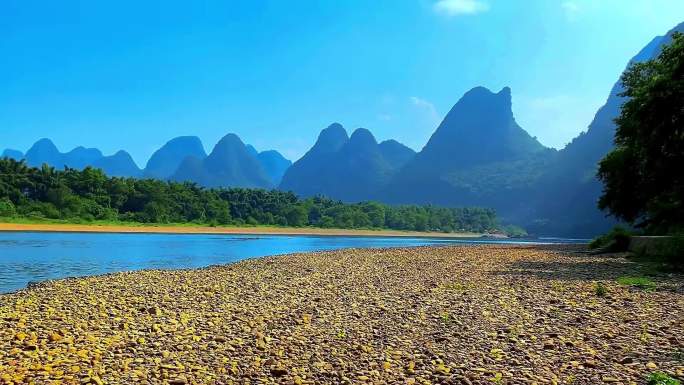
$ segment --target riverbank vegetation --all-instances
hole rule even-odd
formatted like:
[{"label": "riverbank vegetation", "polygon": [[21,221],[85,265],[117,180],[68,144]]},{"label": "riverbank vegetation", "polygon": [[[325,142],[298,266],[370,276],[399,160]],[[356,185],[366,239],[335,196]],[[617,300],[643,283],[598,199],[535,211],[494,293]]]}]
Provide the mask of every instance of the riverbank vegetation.
[{"label": "riverbank vegetation", "polygon": [[[684,34],[674,33],[671,44],[662,48],[662,52],[655,59],[631,65],[621,78],[624,90],[621,95],[627,98],[616,121],[615,148],[599,162],[598,177],[604,182],[604,189],[599,201],[599,207],[633,227],[641,235],[666,235],[670,237],[658,241],[658,247],[650,247],[636,253],[637,258],[665,263],[680,268],[684,265],[684,177],[681,171],[684,160],[684,137],[681,130],[684,125]],[[605,251],[626,251],[633,231],[617,228],[596,240],[589,246]]]},{"label": "riverbank vegetation", "polygon": [[[392,206],[375,202],[366,202],[350,204],[322,197],[302,199],[289,192],[237,188],[223,189],[205,189],[191,183],[180,183],[146,179],[108,177],[101,170],[88,167],[83,170],[70,169],[58,170],[46,165],[40,168],[28,167],[24,162],[0,158],[0,217],[12,220],[58,220],[73,223],[87,222],[164,224],[177,223],[219,226],[265,225],[274,226],[334,228],[347,229],[387,229],[413,231],[467,232],[481,233],[499,231],[495,210],[484,208],[448,208],[408,205]],[[507,226],[506,229],[522,233],[519,228]]]},{"label": "riverbank vegetation", "polygon": [[623,91],[621,95],[627,98],[621,109],[620,115],[616,120],[615,147],[599,164],[598,177],[604,182],[604,190],[598,205],[617,218],[642,229],[649,234],[672,234],[684,231],[684,174],[681,169],[684,164],[684,136],[682,130],[684,126],[684,34],[674,33],[671,44],[663,47],[662,51],[656,59],[634,64],[622,75]]}]

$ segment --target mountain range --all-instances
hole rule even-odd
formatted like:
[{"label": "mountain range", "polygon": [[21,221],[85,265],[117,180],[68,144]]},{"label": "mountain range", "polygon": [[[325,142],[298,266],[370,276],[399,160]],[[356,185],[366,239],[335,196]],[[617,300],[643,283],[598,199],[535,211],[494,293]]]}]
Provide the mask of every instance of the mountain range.
[{"label": "mountain range", "polygon": [[356,129],[350,137],[342,125],[334,123],[322,131],[313,147],[287,170],[280,185],[280,189],[294,192],[301,196],[323,195],[351,202],[379,198],[380,189],[386,185],[394,174],[400,170],[415,154],[413,150],[393,140],[378,143],[371,132],[363,128]]},{"label": "mountain range", "polygon": [[81,146],[77,147],[66,153],[61,153],[51,140],[44,138],[39,140],[23,155],[20,151],[12,150],[6,150],[13,158],[20,159],[25,159],[28,165],[36,167],[41,167],[44,163],[57,168],[68,167],[78,169],[82,169],[88,166],[96,167],[101,169],[108,175],[122,177],[141,177],[141,171],[127,152],[122,150],[110,156],[106,156],[99,150],[95,148],[86,148]]},{"label": "mountain range", "polygon": [[180,164],[177,170],[169,179],[177,181],[191,181],[207,187],[223,187],[272,188],[276,186],[269,177],[264,167],[260,162],[257,156],[235,134],[228,134],[217,143],[211,153],[203,158],[195,156],[187,156]]},{"label": "mountain range", "polygon": [[51,140],[44,138],[37,141],[25,154],[18,150],[8,149],[4,150],[1,156],[17,159],[25,159],[29,166],[39,167],[45,164],[58,168],[67,167],[77,169],[82,169],[88,166],[101,169],[108,175],[119,177],[152,178],[156,179],[194,182],[206,187],[276,188],[285,172],[293,163],[274,150],[258,152],[252,145],[245,145],[236,134],[229,134],[220,140],[211,153],[207,154],[200,139],[194,136],[184,136],[173,138],[152,154],[144,169],[140,169],[127,151],[121,150],[107,157],[98,149],[79,146],[65,153],[60,152]]},{"label": "mountain range", "polygon": [[[611,91],[606,102],[598,111],[588,128],[561,150],[547,148],[523,129],[515,120],[512,110],[512,91],[507,86],[495,93],[483,87],[476,87],[465,93],[447,114],[425,146],[418,153],[395,140],[378,141],[369,130],[360,127],[349,134],[341,124],[335,122],[321,131],[315,143],[305,155],[293,163],[274,150],[259,152],[253,146],[244,144],[235,133],[224,136],[207,155],[199,137],[187,136],[172,139],[153,154],[142,171],[127,153],[122,150],[111,156],[104,156],[98,149],[79,147],[61,154],[50,140],[40,139],[25,153],[8,149],[1,155],[18,159],[25,158],[29,165],[38,166],[45,163],[58,167],[97,167],[114,176],[143,177],[179,181],[191,181],[207,187],[279,188],[305,197],[322,195],[349,202],[376,200],[394,204],[431,204],[443,206],[479,206],[495,208],[503,221],[523,225],[533,234],[563,236],[592,236],[605,230],[616,222],[595,208],[602,187],[596,176],[597,162],[613,147],[614,123],[623,102],[621,83],[617,81]],[[684,32],[684,22],[662,36],[656,37],[631,59],[631,63],[655,58],[663,45],[669,42],[674,31]]]}]

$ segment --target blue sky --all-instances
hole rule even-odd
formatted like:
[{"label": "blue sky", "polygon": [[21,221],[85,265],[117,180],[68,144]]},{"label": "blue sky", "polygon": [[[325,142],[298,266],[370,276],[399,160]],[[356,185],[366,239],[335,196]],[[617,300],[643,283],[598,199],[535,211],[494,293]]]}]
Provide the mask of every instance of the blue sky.
[{"label": "blue sky", "polygon": [[58,1],[7,0],[0,3],[0,148],[25,150],[40,137],[51,137],[63,151],[78,145],[98,147],[108,154],[125,147],[142,167],[151,153],[169,139],[179,135],[198,135],[209,150],[225,133],[234,132],[259,149],[276,148],[294,160],[310,147],[320,130],[335,120],[348,128],[368,127],[379,140],[394,138],[418,150],[423,146],[446,112],[470,88],[481,85],[497,91],[506,85],[512,88],[514,113],[519,124],[543,143],[558,148],[585,129],[630,57],[648,42],[684,20],[684,0],[630,0],[433,0],[163,1]]}]

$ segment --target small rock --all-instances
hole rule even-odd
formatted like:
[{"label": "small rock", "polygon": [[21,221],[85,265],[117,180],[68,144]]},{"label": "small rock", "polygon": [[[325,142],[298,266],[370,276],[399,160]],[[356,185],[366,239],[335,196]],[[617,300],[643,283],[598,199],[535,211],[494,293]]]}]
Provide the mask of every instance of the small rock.
[{"label": "small rock", "polygon": [[279,366],[277,367],[271,368],[270,373],[271,371],[271,374],[277,377],[280,377],[288,374],[288,370],[284,368]]},{"label": "small rock", "polygon": [[632,357],[624,357],[618,362],[623,365],[633,363],[633,361],[634,361]]}]

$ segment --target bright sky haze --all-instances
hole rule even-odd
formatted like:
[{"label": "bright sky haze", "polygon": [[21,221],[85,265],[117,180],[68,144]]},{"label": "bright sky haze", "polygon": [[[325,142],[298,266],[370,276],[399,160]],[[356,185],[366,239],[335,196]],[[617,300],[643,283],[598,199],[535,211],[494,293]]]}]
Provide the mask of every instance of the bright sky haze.
[{"label": "bright sky haze", "polygon": [[684,0],[557,0],[517,1],[501,0],[191,1],[58,1],[9,0],[0,2],[0,149],[13,148],[24,151],[39,138],[50,137],[63,152],[79,145],[99,148],[107,154],[126,148],[142,168],[152,152],[174,136],[197,135],[202,139],[208,152],[223,135],[233,132],[260,150],[276,149],[295,161],[313,144],[320,130],[333,122],[340,122],[350,131],[360,126],[370,129],[378,140],[394,138],[419,151],[453,104],[469,89],[482,85],[497,92],[504,86],[512,87],[513,111],[519,124],[545,145],[560,148],[586,128],[629,59],[657,35],[661,35],[684,20]]}]

